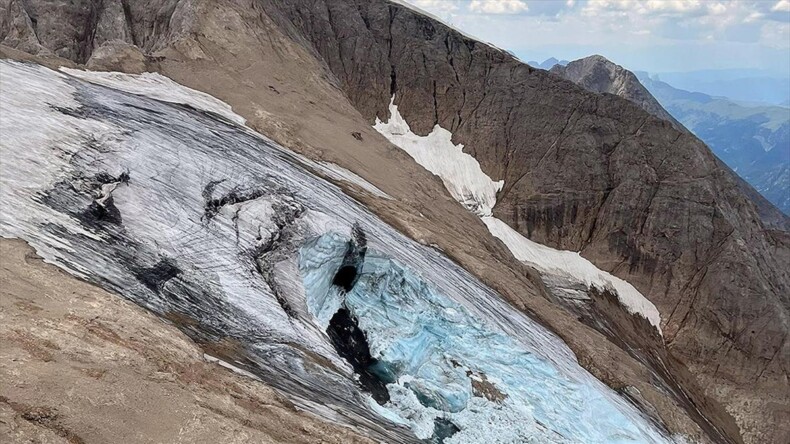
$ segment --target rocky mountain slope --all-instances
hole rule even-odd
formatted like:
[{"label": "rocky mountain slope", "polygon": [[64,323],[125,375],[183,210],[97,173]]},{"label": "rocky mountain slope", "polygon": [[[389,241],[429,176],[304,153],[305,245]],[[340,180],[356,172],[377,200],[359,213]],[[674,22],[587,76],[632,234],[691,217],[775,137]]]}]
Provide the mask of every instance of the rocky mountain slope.
[{"label": "rocky mountain slope", "polygon": [[[787,231],[787,215],[775,207],[786,198],[787,180],[786,139],[788,111],[774,106],[767,116],[758,109],[752,111],[723,99],[714,99],[703,94],[677,90],[662,82],[653,81],[643,75],[631,73],[601,56],[591,56],[574,62],[574,70],[570,71],[561,66],[556,66],[554,72],[594,92],[611,93],[630,100],[655,116],[666,119],[669,114],[654,97],[653,92],[662,97],[661,101],[672,105],[672,114],[681,116],[685,127],[670,117],[677,128],[688,128],[712,147],[716,155],[738,173],[739,184],[743,191],[756,206],[764,224],[768,227]],[[757,155],[753,154],[755,148],[762,148]],[[779,150],[770,150],[777,145]]]},{"label": "rocky mountain slope", "polygon": [[214,98],[186,88],[154,73],[137,76],[63,69],[62,74],[37,65],[1,61],[3,150],[1,235],[28,240],[47,260],[177,323],[194,340],[213,350],[217,344],[235,344],[209,353],[280,390],[297,408],[386,442],[405,443],[423,440],[477,443],[490,438],[504,442],[551,441],[606,442],[619,438],[632,442],[670,442],[671,436],[626,400],[585,371],[560,339],[507,302],[436,249],[406,238],[317,174],[351,183],[378,200],[393,200],[388,194],[338,166],[302,158],[243,126],[244,119]]},{"label": "rocky mountain slope", "polygon": [[[634,284],[660,309],[668,347],[697,375],[710,394],[728,404],[746,429],[761,429],[742,413],[783,387],[787,367],[788,273],[782,263],[787,254],[786,233],[763,226],[753,203],[739,190],[738,179],[697,139],[616,96],[591,94],[542,71],[534,71],[501,51],[470,40],[448,28],[401,7],[379,3],[327,2],[274,2],[327,63],[356,107],[370,119],[387,116],[384,105],[391,96],[416,134],[427,134],[436,123],[451,132],[492,179],[506,181],[493,213],[530,238],[554,246],[580,251],[595,263]],[[741,313],[736,322],[728,314]],[[363,58],[368,64],[350,63]]]},{"label": "rocky mountain slope", "polygon": [[[719,441],[782,442],[789,430],[775,426],[786,413],[788,275],[781,265],[788,260],[786,232],[767,228],[731,173],[698,140],[618,97],[594,94],[544,71],[534,70],[501,51],[472,40],[401,5],[386,2],[260,1],[19,2],[6,0],[0,30],[2,43],[38,55],[37,61],[53,64],[80,63],[89,67],[129,71],[154,70],[227,101],[255,129],[312,158],[336,161],[374,184],[394,200],[373,197],[352,186],[347,191],[412,238],[435,245],[519,307],[561,334],[587,369],[625,395],[672,431]],[[630,321],[627,312],[598,298],[598,318],[578,316],[569,303],[547,293],[539,277],[512,257],[478,219],[456,204],[439,183],[370,127],[377,117],[387,119],[392,95],[414,133],[425,135],[437,124],[451,132],[494,181],[505,180],[492,213],[529,238],[558,248],[579,251],[597,266],[630,282],[660,310],[663,338],[650,337],[649,327]],[[737,424],[719,407],[719,401],[736,420]]]},{"label": "rocky mountain slope", "polygon": [[646,73],[635,73],[640,81],[660,103],[685,126],[704,141],[720,159],[733,169],[767,199],[786,214],[790,214],[790,120],[790,109],[778,106],[745,106],[726,98],[678,89],[662,81],[653,79]]}]

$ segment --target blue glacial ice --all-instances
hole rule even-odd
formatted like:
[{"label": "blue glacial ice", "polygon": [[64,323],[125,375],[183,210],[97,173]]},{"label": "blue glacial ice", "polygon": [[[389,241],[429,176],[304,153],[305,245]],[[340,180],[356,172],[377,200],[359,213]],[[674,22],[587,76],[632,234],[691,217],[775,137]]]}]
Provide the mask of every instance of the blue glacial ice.
[{"label": "blue glacial ice", "polygon": [[433,436],[436,418],[447,420],[461,429],[443,442],[449,443],[474,442],[543,442],[622,443],[661,441],[661,437],[628,416],[596,387],[565,372],[504,332],[472,316],[464,307],[441,294],[428,282],[399,262],[381,252],[368,250],[358,280],[348,294],[331,284],[348,245],[348,237],[337,233],[328,233],[308,241],[299,251],[299,268],[304,281],[308,308],[324,329],[332,316],[342,305],[351,312],[366,335],[371,355],[379,361],[373,370],[388,386],[390,400],[382,407],[389,411],[389,417],[409,424],[420,439]]}]

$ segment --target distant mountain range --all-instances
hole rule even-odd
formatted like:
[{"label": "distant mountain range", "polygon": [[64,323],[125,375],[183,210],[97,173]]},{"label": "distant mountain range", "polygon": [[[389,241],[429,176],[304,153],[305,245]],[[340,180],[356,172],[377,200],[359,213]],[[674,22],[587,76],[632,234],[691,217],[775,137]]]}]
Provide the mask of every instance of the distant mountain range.
[{"label": "distant mountain range", "polygon": [[715,97],[702,93],[678,89],[662,81],[651,78],[646,72],[636,72],[638,79],[662,105],[665,109],[710,146],[715,153],[758,191],[786,214],[790,214],[790,109],[779,106],[745,106],[725,97]]},{"label": "distant mountain range", "polygon": [[666,82],[676,88],[691,91],[701,92],[713,96],[722,96],[737,101],[754,103],[756,102],[768,105],[786,105],[790,100],[790,82],[788,75],[753,69],[730,69],[728,70],[707,70],[684,72],[672,72],[652,73],[652,79]]},{"label": "distant mountain range", "polygon": [[534,67],[546,70],[550,69],[556,65],[566,66],[569,62],[568,60],[559,60],[553,57],[552,57],[545,60],[544,62],[540,63],[536,61],[528,61],[527,64]]},{"label": "distant mountain range", "polygon": [[[731,92],[738,100],[728,97],[719,97],[700,92],[692,92],[677,88],[645,72],[631,72],[597,54],[564,64],[557,62],[547,69],[594,92],[615,94],[633,101],[652,114],[685,127],[706,143],[716,155],[768,200],[786,214],[790,214],[790,109],[784,106],[755,104],[769,96],[756,94],[752,96],[734,86]],[[712,70],[709,85],[744,82],[745,77],[737,78],[738,72],[728,74]],[[686,82],[706,83],[700,77],[705,72],[695,72],[686,77]],[[772,98],[780,97],[777,89],[767,85],[763,91],[773,91]],[[544,67],[558,59],[552,58],[539,65]],[[670,73],[670,77],[681,78]]]}]

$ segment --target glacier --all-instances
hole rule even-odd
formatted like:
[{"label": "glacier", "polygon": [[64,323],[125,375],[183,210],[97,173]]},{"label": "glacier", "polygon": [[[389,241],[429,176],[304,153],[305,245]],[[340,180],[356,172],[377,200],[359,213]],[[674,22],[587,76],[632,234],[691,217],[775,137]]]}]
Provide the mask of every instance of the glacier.
[{"label": "glacier", "polygon": [[[329,325],[329,316],[344,306],[351,312],[366,335],[371,355],[376,359],[371,371],[388,384],[389,400],[383,406],[412,427],[419,438],[431,438],[437,418],[448,421],[460,429],[443,442],[559,442],[612,443],[639,442],[649,436],[593,387],[561,371],[548,360],[524,347],[505,333],[471,316],[464,306],[442,295],[431,285],[403,264],[378,251],[367,251],[357,283],[347,293],[332,286],[332,279],[340,266],[349,239],[337,233],[329,233],[307,242],[300,250],[300,270],[304,280],[309,308],[323,325]],[[479,424],[488,425],[481,432]]]},{"label": "glacier", "polygon": [[[134,302],[171,321],[232,370],[257,377],[285,394],[300,409],[355,429],[379,441],[400,443],[431,439],[448,443],[495,442],[670,442],[662,429],[581,367],[568,347],[555,335],[507,303],[499,295],[435,249],[419,244],[393,229],[323,176],[332,176],[314,163],[281,147],[245,126],[228,106],[185,87],[148,76],[144,88],[130,89],[140,78],[123,74],[76,74],[54,71],[34,64],[0,61],[0,154],[1,236],[25,239],[48,262]],[[381,191],[335,169],[336,174],[375,194]],[[360,234],[365,234],[365,252],[351,248]],[[347,266],[354,279],[337,280]]]}]

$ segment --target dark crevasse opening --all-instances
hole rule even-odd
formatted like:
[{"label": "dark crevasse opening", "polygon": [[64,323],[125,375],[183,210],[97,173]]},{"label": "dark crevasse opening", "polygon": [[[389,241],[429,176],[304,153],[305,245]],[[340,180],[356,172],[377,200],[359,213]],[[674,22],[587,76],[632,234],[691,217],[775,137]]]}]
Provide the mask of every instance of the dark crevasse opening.
[{"label": "dark crevasse opening", "polygon": [[345,292],[349,292],[353,287],[353,285],[358,275],[356,266],[344,265],[338,271],[333,279],[333,285],[343,289]]},{"label": "dark crevasse opening", "polygon": [[434,431],[433,436],[430,440],[431,444],[443,444],[445,440],[451,437],[460,431],[459,427],[448,419],[438,417],[434,419]]},{"label": "dark crevasse opening", "polygon": [[[381,378],[381,371],[382,363],[371,356],[370,348],[365,334],[359,326],[358,321],[343,303],[330,320],[326,331],[334,347],[340,356],[352,365],[353,369],[359,376],[359,380],[364,389],[371,393],[372,397],[380,404],[388,402],[390,398],[386,385],[390,381],[386,381]],[[332,280],[332,284],[336,291],[340,291],[344,294],[352,290],[357,281],[363,265],[366,251],[366,238],[360,227],[355,225],[352,229],[352,237],[347,243],[342,263]]]},{"label": "dark crevasse opening", "polygon": [[367,240],[363,230],[356,223],[352,228],[351,238],[347,243],[342,263],[333,279],[332,284],[347,293],[353,288],[358,278],[362,268],[367,248]]},{"label": "dark crevasse opening", "polygon": [[375,401],[382,405],[390,400],[389,392],[386,387],[387,382],[381,379],[374,369],[380,365],[377,359],[372,358],[367,340],[364,333],[359,327],[356,319],[347,308],[343,307],[331,318],[327,332],[334,347],[340,356],[350,363],[359,376],[359,380],[364,389],[370,392]]}]

